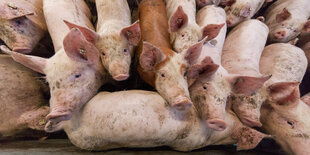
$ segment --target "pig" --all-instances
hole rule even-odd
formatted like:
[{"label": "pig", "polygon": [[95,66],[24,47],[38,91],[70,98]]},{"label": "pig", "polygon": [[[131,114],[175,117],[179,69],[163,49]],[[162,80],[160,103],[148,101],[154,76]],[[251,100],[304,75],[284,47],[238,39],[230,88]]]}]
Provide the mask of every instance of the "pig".
[{"label": "pig", "polygon": [[220,32],[218,31],[222,25],[215,25],[211,28],[215,30],[210,32],[210,27],[206,27],[200,28],[196,22],[195,16],[196,14],[196,4],[195,0],[177,0],[179,1],[171,0],[165,0],[166,4],[167,13],[169,21],[170,42],[172,45],[174,50],[178,53],[182,52],[187,49],[194,44],[201,40],[207,36],[208,36],[207,40],[211,40],[212,39]]},{"label": "pig", "polygon": [[265,23],[267,24],[270,30],[269,35],[269,42],[273,43],[276,42],[281,42],[285,43],[295,38],[302,32],[310,32],[310,20],[307,19],[310,17],[310,11],[309,7],[310,5],[310,1],[308,0],[278,0],[278,1],[272,4],[266,11],[264,15],[266,19]]},{"label": "pig", "polygon": [[0,5],[0,39],[4,41],[5,44],[14,51],[25,54],[29,54],[34,48],[37,44],[44,36],[47,31],[47,29],[43,13],[42,6],[42,0],[1,0]]},{"label": "pig", "polygon": [[48,86],[42,81],[38,79],[40,75],[29,69],[15,62],[9,55],[0,54],[0,74],[1,72],[0,81],[0,111],[1,115],[0,120],[0,140],[7,139],[11,137],[15,138],[27,136],[28,137],[37,137],[37,135],[30,135],[26,133],[30,129],[38,131],[42,131],[39,133],[44,133],[44,128],[46,121],[45,117],[49,112],[48,101],[45,93],[48,92]]},{"label": "pig", "polygon": [[[186,72],[189,67],[198,59],[205,39],[191,46],[189,49],[185,50],[181,53],[177,53],[172,50],[169,42],[168,21],[165,6],[163,0],[144,0],[139,5],[139,13],[141,33],[141,41],[139,45],[138,56],[138,67],[137,69],[141,78],[148,84],[156,89],[168,102],[172,106],[179,110],[186,110],[193,104],[189,96],[187,78],[194,78],[192,77],[187,77]],[[203,64],[202,72],[208,70],[208,65],[212,65],[212,60],[208,57],[205,58],[206,63]]]},{"label": "pig", "polygon": [[147,147],[167,146],[179,151],[188,151],[204,147],[208,145],[212,145],[231,144],[238,143],[238,150],[254,148],[266,135],[243,125],[233,113],[227,113],[225,119],[229,124],[228,128],[222,132],[216,132],[207,127],[204,120],[200,120],[193,105],[188,111],[179,111],[168,105],[167,101],[155,92],[139,90],[128,90],[130,91],[111,92],[101,92],[91,99],[89,103],[84,106],[79,112],[74,114],[71,120],[60,122],[55,131],[63,129],[67,134],[71,142],[77,147],[88,150],[105,150],[123,147],[138,147],[142,148]]},{"label": "pig", "polygon": [[[48,122],[45,129],[47,131],[53,128],[54,125],[64,120],[67,120],[71,118],[73,112],[77,110],[91,99],[97,92],[101,85],[103,85],[109,78],[105,70],[100,61],[100,56],[95,44],[97,39],[91,23],[88,17],[90,17],[90,12],[83,0],[79,0],[73,1],[45,0],[43,4],[43,8],[49,31],[52,38],[56,54],[50,58],[44,58],[19,54],[9,50],[1,45],[1,49],[12,56],[14,60],[38,72],[46,75],[46,80],[49,84],[51,97],[50,100],[50,105],[51,109],[47,117]],[[68,21],[70,20],[76,24],[74,24]],[[77,27],[73,25],[82,25]]]},{"label": "pig", "polygon": [[243,22],[234,28],[229,34],[225,41],[223,49],[222,60],[222,64],[225,69],[231,74],[235,74],[239,75],[244,76],[244,78],[236,81],[235,86],[229,100],[231,102],[233,110],[236,113],[243,123],[251,127],[256,126],[260,128],[261,124],[259,120],[260,114],[260,108],[263,101],[255,94],[258,94],[259,90],[263,85],[270,77],[270,75],[263,76],[259,71],[259,63],[260,57],[265,45],[267,39],[268,33],[268,28],[265,24],[258,20],[252,19]]},{"label": "pig", "polygon": [[224,0],[196,0],[196,5],[197,3],[198,8],[202,8],[207,5],[213,5],[217,6]]},{"label": "pig", "polygon": [[309,118],[310,110],[308,96],[307,95],[300,99],[300,94],[298,86],[305,73],[307,65],[307,60],[302,50],[290,44],[279,43],[275,44],[272,44],[266,47],[263,52],[260,63],[260,69],[261,73],[267,75],[271,73],[273,77],[267,81],[264,86],[268,95],[261,108],[261,121],[263,125],[262,128],[265,132],[272,135],[277,143],[281,145],[284,150],[289,154],[306,155],[310,153],[309,147],[310,143],[309,134],[310,136],[310,122]]},{"label": "pig", "polygon": [[310,64],[309,66],[310,58],[310,31],[309,33],[305,33],[301,34],[297,43],[297,46],[301,48],[301,50],[302,48],[307,58],[308,62],[308,66],[307,71],[310,72]]},{"label": "pig", "polygon": [[98,48],[103,65],[115,80],[119,81],[126,80],[129,76],[129,72],[131,61],[131,59],[134,54],[133,47],[138,45],[140,38],[141,33],[140,32],[139,21],[137,21],[131,25],[131,16],[128,4],[126,0],[112,0],[114,1],[106,0],[96,0],[96,4],[98,15],[97,32],[98,36],[98,40],[96,43],[96,47]]},{"label": "pig", "polygon": [[252,18],[259,10],[263,5],[265,1],[266,0],[227,0],[222,2],[222,4],[226,6],[225,9],[227,16],[227,26],[229,27],[233,27],[240,23],[244,21]]}]

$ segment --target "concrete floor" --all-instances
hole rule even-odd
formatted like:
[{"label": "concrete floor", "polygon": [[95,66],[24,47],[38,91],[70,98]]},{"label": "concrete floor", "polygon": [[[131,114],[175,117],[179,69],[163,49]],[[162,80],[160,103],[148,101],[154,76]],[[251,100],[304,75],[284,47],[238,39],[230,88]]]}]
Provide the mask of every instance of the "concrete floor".
[{"label": "concrete floor", "polygon": [[19,154],[26,155],[30,154],[33,155],[52,155],[59,154],[72,155],[76,155],[105,154],[109,155],[118,154],[122,154],[126,155],[137,154],[141,155],[148,154],[159,154],[163,155],[170,154],[176,155],[189,154],[201,155],[199,154],[222,155],[262,155],[260,154],[269,155],[277,155],[284,154],[274,142],[268,140],[261,143],[255,150],[247,151],[241,151],[237,152],[234,146],[212,146],[186,153],[174,151],[166,147],[145,149],[118,149],[109,151],[99,152],[91,152],[82,150],[72,145],[69,140],[65,139],[49,139],[45,140],[31,140],[9,141],[0,141],[0,155],[21,155]]}]

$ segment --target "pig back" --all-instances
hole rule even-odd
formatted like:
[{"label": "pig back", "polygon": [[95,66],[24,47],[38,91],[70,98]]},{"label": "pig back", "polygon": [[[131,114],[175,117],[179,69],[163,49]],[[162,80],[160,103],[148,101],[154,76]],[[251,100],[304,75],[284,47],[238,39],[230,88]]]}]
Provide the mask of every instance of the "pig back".
[{"label": "pig back", "polygon": [[38,108],[47,104],[48,103],[44,96],[43,92],[48,92],[48,88],[43,82],[38,79],[39,75],[33,71],[27,68],[16,62],[10,57],[6,55],[0,55],[0,111],[1,115],[0,120],[0,135],[7,136],[11,136],[20,131],[25,130],[26,126],[21,126],[17,123],[17,119],[24,113]]},{"label": "pig back", "polygon": [[[181,145],[185,145],[184,141],[188,138],[191,131],[194,126],[198,126],[198,118],[196,114],[193,110],[189,110],[186,114],[180,112],[169,106],[168,104],[158,93],[154,92],[138,90],[131,90],[111,93],[102,92],[97,95],[78,113],[74,114],[71,120],[64,122],[63,127],[65,131],[68,135],[72,143],[81,148],[91,150],[103,150],[122,147],[151,147],[167,145],[172,147],[176,147]],[[187,143],[188,147],[192,147],[193,144]]]},{"label": "pig back", "polygon": [[222,65],[229,73],[245,75],[259,76],[259,60],[264,47],[266,43],[269,30],[267,26],[263,23],[258,20],[249,20],[240,24],[233,29],[228,35],[225,41],[223,49],[222,60]]},{"label": "pig back", "polygon": [[[146,41],[160,48],[161,47],[171,48],[169,41],[168,22],[165,4],[164,4],[163,0],[144,0],[139,4],[138,13],[139,18],[140,22],[141,36],[141,41]],[[139,48],[139,53],[141,53],[143,48]],[[140,45],[141,47],[141,42]]]},{"label": "pig back", "polygon": [[60,49],[61,49],[63,45],[63,41],[64,37],[68,34],[69,30],[68,25],[67,27],[63,20],[66,20],[77,25],[89,28],[93,30],[94,30],[94,28],[90,20],[91,16],[90,10],[89,9],[85,2],[82,0],[43,0],[43,8],[44,14],[49,32],[51,36],[53,42],[54,48],[56,52]]},{"label": "pig back", "polygon": [[265,47],[260,62],[260,72],[265,75],[272,75],[272,77],[265,83],[267,86],[276,82],[301,82],[302,79],[305,73],[307,66],[307,60],[303,51],[299,48],[290,44],[284,43],[276,43]]}]

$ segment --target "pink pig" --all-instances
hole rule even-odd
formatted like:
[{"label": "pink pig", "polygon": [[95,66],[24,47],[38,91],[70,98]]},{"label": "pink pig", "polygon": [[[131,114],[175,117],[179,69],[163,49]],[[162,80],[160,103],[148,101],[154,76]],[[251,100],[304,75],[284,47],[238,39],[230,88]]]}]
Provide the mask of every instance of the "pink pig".
[{"label": "pink pig", "polygon": [[115,80],[119,81],[126,80],[129,76],[129,71],[132,57],[134,54],[133,47],[138,45],[140,38],[141,33],[140,32],[139,22],[138,21],[131,25],[131,16],[128,4],[126,0],[96,0],[96,4],[97,8],[98,16],[97,30],[98,38],[96,45],[99,50],[101,58],[103,65]]},{"label": "pink pig", "polygon": [[[187,111],[179,111],[168,105],[167,101],[155,92],[139,90],[130,90],[110,93],[108,92],[102,92],[97,95],[77,113],[74,114],[71,120],[61,122],[57,126],[55,131],[64,129],[72,143],[80,148],[88,150],[105,150],[117,148],[128,147],[142,148],[149,147],[167,146],[179,151],[188,151],[201,148],[209,145],[238,144],[237,150],[245,150],[254,148],[266,135],[243,125],[235,115],[231,111],[226,114],[224,119],[228,122],[226,130],[221,132],[214,131],[213,129],[208,128],[204,121],[199,118],[196,110],[193,106]],[[199,105],[208,104],[206,100],[201,100]]]},{"label": "pink pig", "polygon": [[208,27],[199,27],[199,26],[196,22],[196,4],[195,0],[177,0],[179,1],[171,0],[166,0],[166,6],[168,18],[170,37],[170,43],[171,43],[174,50],[178,53],[179,53],[187,49],[192,45],[196,43],[201,40],[207,36],[208,36],[207,40],[210,40],[218,34],[211,36],[208,33]]},{"label": "pink pig", "polygon": [[272,42],[287,42],[297,37],[302,31],[306,32],[310,32],[310,20],[307,19],[310,17],[310,11],[309,7],[310,5],[310,1],[308,0],[278,0],[278,1],[271,5],[266,11],[264,15],[266,18],[266,22],[265,22],[268,26],[270,30],[269,35],[269,41]]},{"label": "pink pig", "polygon": [[[50,34],[52,38],[56,53],[53,57],[47,59],[33,56],[29,56],[12,52],[2,46],[1,49],[11,54],[14,60],[36,71],[46,75],[46,79],[50,87],[51,97],[50,102],[51,110],[47,118],[49,121],[46,127],[47,131],[52,129],[55,124],[63,120],[67,120],[71,118],[73,112],[77,110],[92,98],[96,94],[98,89],[107,80],[107,75],[100,61],[99,53],[94,43],[95,43],[97,39],[91,23],[89,19],[90,12],[83,0],[72,1],[44,0],[44,12]],[[68,22],[70,20],[81,26],[77,26],[80,28],[72,28],[76,25]]]},{"label": "pink pig", "polygon": [[288,44],[279,43],[277,44],[273,44],[268,46],[264,49],[260,63],[260,69],[261,73],[267,75],[272,74],[272,76],[265,84],[265,88],[266,99],[261,108],[261,121],[263,125],[262,127],[264,131],[272,135],[277,143],[280,144],[285,151],[290,154],[307,155],[310,153],[310,141],[309,137],[310,133],[310,107],[309,96],[306,96],[301,100],[298,86],[305,73],[307,65],[307,60],[302,50],[292,45]]},{"label": "pink pig", "polygon": [[0,0],[0,39],[4,41],[7,46],[16,52],[29,54],[37,44],[43,37],[47,31],[47,29],[43,13],[42,6],[42,0]]},{"label": "pink pig", "polygon": [[263,23],[257,20],[248,20],[240,24],[231,31],[225,41],[224,48],[223,46],[222,63],[223,67],[231,74],[235,74],[244,76],[244,78],[236,81],[232,96],[229,101],[232,105],[233,110],[236,113],[243,123],[249,126],[261,126],[261,123],[259,121],[260,112],[260,108],[262,101],[256,95],[259,89],[263,86],[264,82],[270,78],[270,76],[262,76],[259,71],[259,63],[260,57],[266,42],[268,34],[268,27]]},{"label": "pink pig", "polygon": [[265,0],[225,0],[227,1],[223,1],[222,4],[226,5],[225,10],[227,14],[227,26],[230,27],[236,26],[238,24],[246,20],[251,19],[259,10],[263,5],[265,1]]},{"label": "pink pig", "polygon": [[40,75],[36,73],[15,62],[12,58],[6,55],[1,54],[0,57],[0,93],[0,111],[1,115],[0,120],[0,140],[7,139],[12,137],[14,138],[27,136],[28,137],[34,137],[43,136],[43,134],[34,135],[28,133],[29,129],[40,131],[43,133],[46,122],[45,116],[49,113],[48,101],[46,100],[44,92],[48,92],[48,86],[41,81],[37,79]]}]

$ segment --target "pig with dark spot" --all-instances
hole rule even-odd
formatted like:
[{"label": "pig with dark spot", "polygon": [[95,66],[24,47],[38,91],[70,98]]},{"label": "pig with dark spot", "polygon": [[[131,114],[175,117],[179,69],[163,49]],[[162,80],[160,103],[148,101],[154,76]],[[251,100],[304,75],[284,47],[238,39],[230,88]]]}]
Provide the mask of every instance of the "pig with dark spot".
[{"label": "pig with dark spot", "polygon": [[96,0],[96,4],[98,15],[97,32],[98,36],[98,40],[96,43],[96,45],[99,50],[101,58],[103,65],[115,80],[119,81],[126,80],[129,76],[129,71],[132,57],[134,54],[133,47],[138,45],[140,38],[140,27],[138,21],[131,25],[131,16],[127,0]]},{"label": "pig with dark spot", "polygon": [[260,63],[260,69],[261,73],[266,75],[270,74],[274,75],[265,84],[266,91],[268,95],[261,108],[261,121],[263,125],[262,128],[267,133],[272,135],[277,143],[281,145],[284,150],[289,154],[307,155],[310,154],[310,147],[309,149],[310,141],[310,109],[308,97],[306,94],[301,100],[298,86],[305,73],[307,65],[307,60],[302,50],[292,45],[288,44],[279,43],[277,44],[273,44],[268,46],[264,49]]},{"label": "pig with dark spot", "polygon": [[[208,32],[209,27],[199,27],[199,26],[196,22],[196,4],[195,0],[177,0],[179,1],[171,0],[165,0],[166,2],[166,8],[169,21],[170,43],[171,43],[174,50],[178,53],[179,53],[187,49],[194,44],[201,40],[207,36],[208,36],[207,40],[210,40],[214,38],[217,34],[210,35]],[[220,27],[220,24],[215,26]]]},{"label": "pig with dark spot", "polygon": [[225,9],[227,16],[227,26],[230,27],[236,26],[238,24],[244,21],[252,18],[259,10],[263,5],[265,1],[266,0],[227,0],[222,2],[223,5],[226,5]]},{"label": "pig with dark spot", "polygon": [[260,109],[262,101],[257,95],[259,89],[263,86],[264,82],[270,78],[270,75],[265,76],[261,75],[259,71],[259,63],[260,57],[265,45],[267,39],[268,33],[268,28],[265,24],[258,20],[246,20],[240,24],[231,31],[225,41],[224,48],[223,46],[222,63],[223,67],[231,74],[236,74],[244,77],[235,81],[234,86],[233,93],[230,98],[229,102],[231,102],[233,110],[236,113],[243,123],[251,127],[256,126],[262,126],[259,120],[260,114]]},{"label": "pig with dark spot", "polygon": [[9,137],[14,137],[18,135],[20,137],[26,136],[37,137],[37,135],[32,135],[26,134],[27,130],[30,129],[44,131],[44,127],[47,122],[45,118],[49,112],[48,101],[45,97],[48,92],[48,86],[44,83],[38,79],[40,75],[32,71],[17,63],[10,57],[6,55],[0,55],[0,111],[1,115],[0,120],[0,140],[5,139]]},{"label": "pig with dark spot", "polygon": [[287,42],[297,37],[300,33],[301,32],[310,32],[310,20],[307,19],[310,17],[310,1],[308,0],[278,0],[278,1],[271,5],[266,11],[264,15],[266,19],[265,23],[267,24],[270,30],[269,35],[269,41],[272,42]]},{"label": "pig with dark spot", "polygon": [[[189,67],[196,62],[200,54],[204,40],[192,45],[189,49],[185,50],[181,53],[177,53],[172,50],[169,42],[168,21],[165,6],[163,0],[143,0],[139,6],[139,14],[141,30],[141,35],[142,35],[138,53],[139,64],[138,69],[139,74],[144,81],[155,88],[168,102],[172,106],[179,110],[187,110],[192,104],[188,90],[188,84],[186,80],[186,73]],[[207,70],[206,66],[203,70]]]},{"label": "pig with dark spot", "polygon": [[[50,102],[51,110],[47,117],[49,121],[46,126],[46,131],[52,130],[53,126],[61,121],[70,119],[73,112],[77,110],[91,99],[97,92],[101,85],[105,83],[108,79],[107,74],[100,61],[99,53],[94,43],[96,42],[97,38],[93,29],[94,29],[89,19],[90,17],[90,12],[83,0],[72,1],[68,0],[64,1],[54,0],[44,0],[44,12],[50,34],[52,38],[56,53],[54,56],[48,59],[34,56],[29,56],[10,51],[2,46],[1,49],[11,54],[14,60],[36,71],[46,75],[46,79],[49,84],[51,97]],[[75,27],[71,26],[76,24],[81,26]]]},{"label": "pig with dark spot", "polygon": [[220,4],[223,0],[196,0],[196,3],[199,8],[202,8],[207,5],[215,5],[216,6]]},{"label": "pig with dark spot", "polygon": [[29,54],[37,44],[43,37],[47,31],[47,29],[43,13],[42,6],[42,0],[0,0],[0,39],[4,41],[6,45],[14,51],[20,53]]},{"label": "pig with dark spot", "polygon": [[[266,135],[243,125],[235,115],[231,111],[226,113],[225,120],[228,122],[227,129],[221,132],[214,131],[206,126],[205,120],[201,120],[196,112],[194,106],[190,107],[187,111],[179,111],[168,105],[167,101],[155,92],[136,90],[114,92],[102,92],[97,95],[77,113],[74,114],[71,120],[61,122],[55,129],[59,130],[64,129],[72,143],[80,148],[88,150],[105,150],[117,148],[128,147],[142,148],[149,147],[168,146],[179,151],[188,151],[204,147],[209,145],[238,144],[238,150],[253,149]],[[208,104],[205,100],[201,100],[202,104]]]}]

